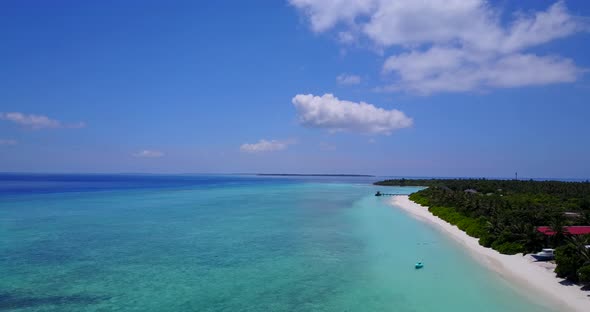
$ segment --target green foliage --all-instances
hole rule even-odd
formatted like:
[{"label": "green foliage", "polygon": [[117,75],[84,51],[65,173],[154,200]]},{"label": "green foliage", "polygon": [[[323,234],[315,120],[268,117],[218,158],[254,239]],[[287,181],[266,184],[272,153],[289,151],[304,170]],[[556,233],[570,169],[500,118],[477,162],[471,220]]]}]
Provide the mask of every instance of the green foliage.
[{"label": "green foliage", "polygon": [[514,242],[508,242],[498,243],[498,241],[495,241],[492,245],[491,247],[501,253],[511,255],[523,252],[524,251],[524,247],[522,244]]},{"label": "green foliage", "polygon": [[563,246],[558,247],[555,251],[555,259],[557,266],[555,272],[559,278],[560,277],[565,278],[577,282],[578,280],[578,271],[584,264],[584,260],[580,256],[580,251],[577,247],[572,244],[568,244]]},{"label": "green foliage", "polygon": [[[486,197],[492,199],[499,197],[504,201],[510,202],[514,206],[540,206],[543,208],[555,209],[561,211],[590,211],[590,182],[533,181],[509,180],[466,179],[394,179],[376,182],[375,185],[396,186],[425,186],[431,189],[440,189],[461,195],[465,195],[480,198],[476,200],[482,200],[486,201]],[[470,189],[477,190],[476,194],[465,194],[464,191]]]},{"label": "green foliage", "polygon": [[578,269],[577,273],[579,281],[586,284],[590,284],[590,265],[585,265]]},{"label": "green foliage", "polygon": [[438,207],[430,207],[428,210],[436,216],[456,226],[460,229],[466,232],[470,236],[478,238],[487,234],[488,234],[485,228],[485,220],[481,219],[476,219],[465,216],[457,212],[453,208],[447,207]]},{"label": "green foliage", "polygon": [[550,229],[556,233],[552,237],[551,235],[551,240],[552,246],[556,247],[557,246],[563,245],[565,238],[564,228],[567,224],[567,223],[564,216],[563,218],[563,214],[559,214],[555,216],[549,221],[549,226],[552,228]]},{"label": "green foliage", "polygon": [[[554,247],[565,246],[559,248],[558,267],[556,271],[561,276],[576,281],[579,275],[576,271],[585,265],[590,265],[590,250],[586,249],[584,244],[590,244],[590,238],[570,237],[562,230],[565,225],[590,225],[590,182],[528,181],[472,179],[438,179],[424,180],[402,179],[400,180],[388,180],[374,183],[380,185],[422,186],[428,187],[409,196],[411,200],[429,208],[433,214],[465,231],[468,235],[478,238],[481,245],[492,248],[504,254],[526,253],[535,252],[549,244]],[[549,238],[538,232],[537,227],[542,225],[550,226],[557,234]],[[579,218],[566,218],[563,213],[567,211],[579,212]],[[586,269],[581,272],[587,274]]]},{"label": "green foliage", "polygon": [[429,206],[430,204],[427,198],[420,193],[421,192],[418,192],[411,194],[409,197],[411,200],[423,206]]},{"label": "green foliage", "polygon": [[480,245],[490,248],[496,239],[496,238],[497,237],[492,234],[488,234],[480,237],[479,242]]}]

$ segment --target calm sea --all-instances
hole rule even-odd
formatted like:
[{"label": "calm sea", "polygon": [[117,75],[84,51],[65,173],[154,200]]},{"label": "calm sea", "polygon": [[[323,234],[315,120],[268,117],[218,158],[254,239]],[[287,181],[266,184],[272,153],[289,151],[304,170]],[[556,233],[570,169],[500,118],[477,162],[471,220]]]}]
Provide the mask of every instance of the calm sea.
[{"label": "calm sea", "polygon": [[[371,178],[305,178],[226,176],[91,175],[34,175],[4,174],[0,177],[0,311],[454,311],[550,311],[518,293],[508,283],[479,265],[459,246],[436,230],[386,204],[386,199],[372,196],[378,190],[408,194],[419,188],[382,188],[371,186]],[[424,261],[423,270],[414,270],[415,261]]]}]

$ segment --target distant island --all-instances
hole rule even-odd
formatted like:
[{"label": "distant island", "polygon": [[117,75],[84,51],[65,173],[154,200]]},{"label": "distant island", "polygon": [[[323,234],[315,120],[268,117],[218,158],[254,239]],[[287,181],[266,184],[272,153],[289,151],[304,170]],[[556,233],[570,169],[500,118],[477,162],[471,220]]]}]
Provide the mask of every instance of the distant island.
[{"label": "distant island", "polygon": [[351,174],[288,174],[284,173],[278,174],[270,174],[260,173],[255,175],[260,176],[291,176],[312,177],[376,177],[373,175]]},{"label": "distant island", "polygon": [[485,247],[490,247],[504,254],[531,253],[548,247],[555,248],[556,273],[560,277],[590,285],[590,182],[571,182],[520,180],[456,179],[393,179],[373,183],[382,186],[423,186],[427,188],[409,195],[410,200],[427,208],[433,215],[454,225],[469,235],[479,239],[479,244]]}]

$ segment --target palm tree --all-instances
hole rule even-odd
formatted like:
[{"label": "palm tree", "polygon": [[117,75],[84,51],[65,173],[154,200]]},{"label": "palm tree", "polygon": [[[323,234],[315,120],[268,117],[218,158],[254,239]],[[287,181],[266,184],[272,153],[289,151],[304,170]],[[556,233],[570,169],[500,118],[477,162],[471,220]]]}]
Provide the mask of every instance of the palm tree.
[{"label": "palm tree", "polygon": [[536,251],[542,248],[544,239],[543,234],[539,232],[535,226],[529,223],[521,223],[511,226],[512,233],[517,234],[518,238],[518,242],[524,246],[527,253]]},{"label": "palm tree", "polygon": [[563,215],[560,213],[551,219],[549,226],[554,233],[553,237],[552,235],[552,240],[554,247],[556,247],[562,244],[564,240],[565,236],[565,231],[566,221]]},{"label": "palm tree", "polygon": [[585,236],[579,235],[573,235],[567,238],[568,243],[569,243],[576,247],[580,255],[584,261],[584,265],[590,265],[590,248],[585,247],[589,245],[590,245],[590,235],[583,235]]},{"label": "palm tree", "polygon": [[578,223],[579,221],[581,225],[590,225],[590,210],[585,211],[581,212],[579,217],[578,218]]},{"label": "palm tree", "polygon": [[486,222],[485,227],[488,232],[495,235],[499,235],[504,229],[504,227],[501,223],[497,218],[491,218],[487,221]]}]

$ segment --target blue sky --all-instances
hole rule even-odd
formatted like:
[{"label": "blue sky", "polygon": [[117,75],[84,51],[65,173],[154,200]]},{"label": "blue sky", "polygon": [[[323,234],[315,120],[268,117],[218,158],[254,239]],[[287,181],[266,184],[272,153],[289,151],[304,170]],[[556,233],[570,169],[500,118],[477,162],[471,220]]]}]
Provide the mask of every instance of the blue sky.
[{"label": "blue sky", "polygon": [[587,72],[590,67],[590,5],[585,1],[465,1],[443,4],[436,0],[418,7],[414,1],[348,0],[323,1],[294,0],[288,1],[218,1],[207,4],[197,1],[4,1],[0,4],[2,49],[0,80],[0,171],[39,172],[98,172],[207,173],[258,172],[347,173],[422,176],[512,176],[515,171],[526,177],[590,178],[590,105],[590,83]]}]

